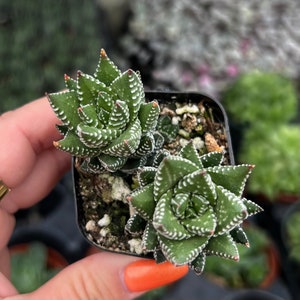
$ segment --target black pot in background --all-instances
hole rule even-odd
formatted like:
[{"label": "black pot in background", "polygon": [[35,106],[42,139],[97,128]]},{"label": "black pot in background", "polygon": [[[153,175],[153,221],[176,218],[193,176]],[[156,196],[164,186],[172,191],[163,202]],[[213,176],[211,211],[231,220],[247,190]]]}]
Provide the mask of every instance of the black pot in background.
[{"label": "black pot in background", "polygon": [[234,292],[222,299],[225,300],[287,300],[283,298],[274,294],[272,294],[266,291],[260,290],[242,290],[240,291]]}]

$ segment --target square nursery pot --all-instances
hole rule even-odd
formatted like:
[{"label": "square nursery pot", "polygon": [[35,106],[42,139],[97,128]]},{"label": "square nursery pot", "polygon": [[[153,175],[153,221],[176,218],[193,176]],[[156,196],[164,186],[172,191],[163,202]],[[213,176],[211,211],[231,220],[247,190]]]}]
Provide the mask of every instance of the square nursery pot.
[{"label": "square nursery pot", "polygon": [[[81,232],[88,242],[102,250],[143,257],[153,258],[153,252],[145,253],[141,247],[140,241],[141,237],[138,232],[133,234],[127,231],[125,226],[132,212],[127,196],[132,190],[136,186],[135,173],[125,175],[119,172],[100,174],[89,174],[85,173],[80,170],[81,159],[77,157],[73,157],[73,174],[77,211],[77,221]],[[156,100],[160,107],[162,115],[170,121],[172,118],[174,124],[178,123],[179,129],[177,136],[171,141],[164,144],[171,153],[178,153],[182,145],[192,138],[199,147],[204,147],[202,151],[206,152],[205,148],[214,148],[209,151],[219,151],[223,150],[225,154],[222,165],[234,165],[234,160],[227,118],[225,111],[219,102],[205,95],[198,93],[158,92],[152,91],[145,93],[146,101]]]}]

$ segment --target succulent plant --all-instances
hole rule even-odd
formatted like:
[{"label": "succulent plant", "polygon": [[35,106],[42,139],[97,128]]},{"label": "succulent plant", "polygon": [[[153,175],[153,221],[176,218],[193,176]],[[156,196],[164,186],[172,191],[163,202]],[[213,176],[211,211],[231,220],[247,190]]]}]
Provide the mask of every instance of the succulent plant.
[{"label": "succulent plant", "polygon": [[182,148],[178,155],[167,155],[161,162],[157,168],[151,167],[144,167],[138,174],[140,187],[128,196],[128,200],[135,212],[127,222],[126,229],[133,234],[142,232],[142,245],[145,252],[153,252],[157,262],[167,260],[176,265],[188,264],[198,274],[202,273],[205,263],[206,255],[212,255],[235,260],[240,259],[236,243],[249,244],[246,235],[240,226],[247,217],[262,210],[258,205],[242,196],[245,183],[254,166],[245,164],[234,166],[221,164],[224,156],[223,152],[211,152],[200,156],[192,142]]},{"label": "succulent plant", "polygon": [[[62,123],[56,126],[64,138],[53,143],[56,147],[78,157],[75,166],[77,173],[86,173],[79,178],[80,182],[76,189],[82,188],[80,195],[80,202],[87,202],[87,191],[91,187],[86,185],[93,183],[98,186],[93,190],[93,203],[84,203],[94,212],[83,215],[90,227],[86,231],[96,230],[91,238],[96,240],[99,246],[109,250],[112,242],[120,241],[120,251],[144,256],[151,252],[158,263],[167,260],[176,265],[188,264],[198,275],[203,271],[206,255],[214,255],[235,260],[240,259],[236,243],[249,244],[246,235],[240,226],[247,217],[260,211],[260,207],[242,196],[244,186],[253,166],[244,164],[237,166],[227,165],[225,153],[222,146],[210,151],[207,145],[208,154],[200,155],[192,139],[183,146],[167,147],[177,136],[180,131],[179,126],[167,115],[160,116],[160,107],[156,101],[146,102],[143,86],[139,73],[135,72],[130,69],[122,73],[108,57],[102,48],[99,63],[93,76],[78,71],[76,80],[65,74],[66,91],[54,93],[48,95],[51,106]],[[99,173],[109,173],[119,171],[126,172],[127,174],[114,173],[113,177],[122,177],[129,181],[134,190],[126,192],[129,207],[126,202],[126,196],[117,199],[109,197],[109,201],[105,201],[102,195],[111,190]],[[118,209],[122,210],[125,206],[124,224],[118,220],[117,229],[97,233],[98,227],[103,225],[103,216],[113,216]],[[114,235],[115,231],[123,235],[123,241]],[[96,219],[98,226],[94,226]]]},{"label": "succulent plant", "polygon": [[144,93],[143,85],[139,74],[130,69],[123,73],[115,65],[107,56],[105,50],[101,49],[99,63],[93,76],[78,71],[76,80],[65,74],[66,91],[49,94],[48,98],[54,111],[62,123],[58,128],[64,137],[62,140],[54,142],[55,147],[68,152],[75,156],[84,158],[81,165],[84,170],[97,173],[106,170],[113,172],[120,169],[127,170],[135,169],[145,163],[147,157],[151,155],[157,146],[162,144],[157,142],[161,137],[155,130],[160,110],[158,103],[154,101],[146,103]]}]

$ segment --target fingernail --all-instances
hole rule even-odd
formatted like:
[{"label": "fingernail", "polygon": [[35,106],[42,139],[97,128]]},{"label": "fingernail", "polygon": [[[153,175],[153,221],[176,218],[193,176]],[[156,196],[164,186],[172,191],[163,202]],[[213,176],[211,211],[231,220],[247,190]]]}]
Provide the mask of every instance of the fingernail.
[{"label": "fingernail", "polygon": [[124,280],[127,287],[130,292],[138,292],[145,291],[156,288],[174,282],[182,277],[187,274],[188,270],[188,266],[186,265],[177,267],[169,262],[158,264],[153,260],[139,260],[130,264],[125,268],[124,275]]}]

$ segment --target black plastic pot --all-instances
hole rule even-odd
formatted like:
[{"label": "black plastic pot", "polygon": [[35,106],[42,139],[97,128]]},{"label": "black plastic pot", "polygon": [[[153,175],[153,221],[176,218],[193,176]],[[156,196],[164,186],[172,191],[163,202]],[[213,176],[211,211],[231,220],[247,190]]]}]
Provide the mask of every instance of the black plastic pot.
[{"label": "black plastic pot", "polygon": [[72,182],[71,173],[68,173],[43,200],[33,207],[19,211],[16,215],[16,226],[9,243],[9,247],[31,243],[38,242],[58,252],[68,263],[72,263],[84,257],[89,245],[78,231],[75,219],[75,207],[72,195]]},{"label": "black plastic pot", "polygon": [[[231,140],[227,116],[224,109],[220,103],[206,95],[198,93],[170,92],[165,92],[151,91],[145,93],[146,101],[157,100],[159,104],[170,104],[175,106],[175,102],[184,103],[195,103],[197,104],[201,102],[205,108],[209,108],[210,113],[212,114],[215,121],[222,124],[225,132],[227,143],[226,149],[228,154],[228,164],[234,164],[234,157],[232,149]],[[81,195],[79,179],[80,179],[80,175],[78,171],[75,166],[76,159],[74,156],[73,163],[73,177],[74,191],[76,202],[77,221],[78,225],[80,231],[90,244],[97,247],[102,250],[111,251],[110,249],[102,247],[92,239],[87,232],[85,228],[86,224],[86,220],[84,214],[83,200]],[[152,253],[146,256],[144,255],[138,255],[132,252],[128,251],[117,251],[120,253],[144,257],[153,257]]]},{"label": "black plastic pot", "polygon": [[266,291],[260,290],[240,290],[242,291],[233,292],[223,299],[226,300],[270,300],[284,300],[282,297],[278,296]]}]

